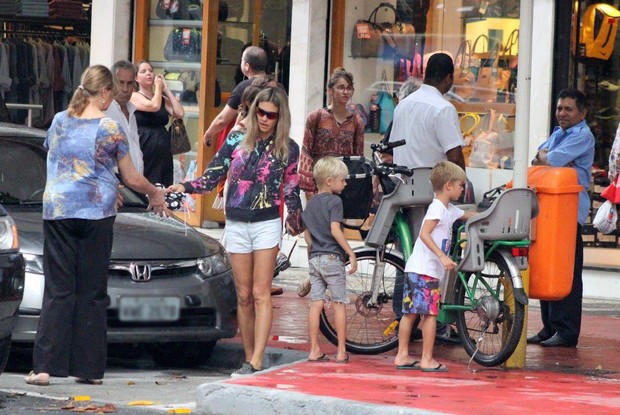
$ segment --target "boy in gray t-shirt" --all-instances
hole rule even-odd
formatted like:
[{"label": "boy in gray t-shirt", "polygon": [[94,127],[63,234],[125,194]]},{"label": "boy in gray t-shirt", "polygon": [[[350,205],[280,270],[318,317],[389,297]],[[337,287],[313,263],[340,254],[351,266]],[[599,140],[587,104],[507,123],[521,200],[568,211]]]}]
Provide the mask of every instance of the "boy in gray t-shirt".
[{"label": "boy in gray t-shirt", "polygon": [[336,363],[348,363],[349,357],[345,347],[346,333],[346,315],[345,304],[350,303],[346,293],[346,279],[345,262],[348,254],[350,265],[349,275],[357,270],[356,257],[344,235],[342,228],[343,214],[342,200],[338,196],[346,186],[347,166],[339,159],[332,157],[323,157],[316,162],[312,172],[319,191],[308,203],[301,217],[306,227],[304,235],[308,246],[311,289],[311,296],[308,323],[309,327],[310,349],[308,362],[322,362],[329,361],[329,357],[323,353],[318,342],[320,316],[326,299],[325,292],[329,287],[335,315],[335,323],[338,340],[338,351],[335,356]]}]

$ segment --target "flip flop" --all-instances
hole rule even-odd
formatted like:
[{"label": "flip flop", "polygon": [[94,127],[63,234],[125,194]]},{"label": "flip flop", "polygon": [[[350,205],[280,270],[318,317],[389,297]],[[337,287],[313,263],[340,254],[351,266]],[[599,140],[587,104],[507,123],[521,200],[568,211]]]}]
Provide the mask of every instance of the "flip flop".
[{"label": "flip flop", "polygon": [[325,354],[321,354],[323,355],[316,359],[307,359],[307,362],[317,363],[318,362],[329,362],[330,358]]},{"label": "flip flop", "polygon": [[422,368],[421,371],[424,372],[448,372],[448,368],[442,364],[438,364],[438,366],[433,368]]},{"label": "flip flop", "polygon": [[39,374],[35,374],[32,370],[24,379],[27,384],[38,386],[49,386],[49,379],[47,380],[40,380],[35,377]]},{"label": "flip flop", "polygon": [[336,352],[335,358],[335,362],[341,364],[347,364],[349,361],[349,355],[347,352],[345,359],[338,359],[337,356],[338,355]]},{"label": "flip flop", "polygon": [[102,379],[92,379],[80,378],[76,378],[75,381],[77,383],[91,385],[102,385],[103,381]]},{"label": "flip flop", "polygon": [[416,360],[412,362],[412,363],[404,365],[397,365],[396,368],[398,370],[421,370],[420,362]]}]

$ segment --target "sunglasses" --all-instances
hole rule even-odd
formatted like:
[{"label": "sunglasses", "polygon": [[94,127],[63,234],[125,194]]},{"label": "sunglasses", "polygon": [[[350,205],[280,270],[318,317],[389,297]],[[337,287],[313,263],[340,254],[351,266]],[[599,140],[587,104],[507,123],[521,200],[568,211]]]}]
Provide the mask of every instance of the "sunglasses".
[{"label": "sunglasses", "polygon": [[257,115],[260,117],[265,117],[270,120],[275,120],[278,118],[279,114],[278,112],[271,112],[261,109],[263,108],[257,107]]}]

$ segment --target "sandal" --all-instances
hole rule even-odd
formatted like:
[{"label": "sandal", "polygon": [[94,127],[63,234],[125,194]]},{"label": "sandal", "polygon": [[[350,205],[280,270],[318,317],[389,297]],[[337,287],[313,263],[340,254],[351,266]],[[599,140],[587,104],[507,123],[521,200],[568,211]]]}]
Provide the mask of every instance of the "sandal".
[{"label": "sandal", "polygon": [[27,384],[38,386],[49,386],[49,376],[48,374],[46,379],[46,377],[41,375],[42,374],[36,374],[32,370],[24,379]]},{"label": "sandal", "polygon": [[92,379],[80,378],[76,378],[75,381],[77,383],[85,384],[90,385],[102,385],[103,381],[102,379]]}]

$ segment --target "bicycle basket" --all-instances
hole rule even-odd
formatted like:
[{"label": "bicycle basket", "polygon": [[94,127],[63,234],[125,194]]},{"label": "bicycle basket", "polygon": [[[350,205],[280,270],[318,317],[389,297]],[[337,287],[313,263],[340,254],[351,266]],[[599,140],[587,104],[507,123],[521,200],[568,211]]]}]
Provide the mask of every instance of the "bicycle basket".
[{"label": "bicycle basket", "polygon": [[347,177],[347,185],[340,195],[343,203],[343,219],[367,219],[369,215],[373,197],[372,176],[372,167],[369,161],[365,157],[355,156],[338,157],[347,165],[349,173]]}]

